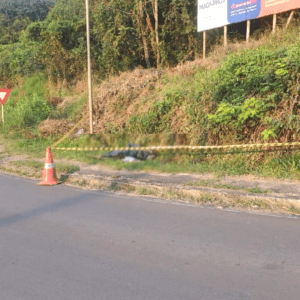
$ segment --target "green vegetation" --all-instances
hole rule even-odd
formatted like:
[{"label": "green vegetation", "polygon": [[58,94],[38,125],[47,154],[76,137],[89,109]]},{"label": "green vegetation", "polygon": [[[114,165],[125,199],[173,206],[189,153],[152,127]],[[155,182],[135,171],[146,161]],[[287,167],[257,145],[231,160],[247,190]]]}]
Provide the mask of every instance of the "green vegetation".
[{"label": "green vegetation", "polygon": [[[167,0],[160,1],[159,26],[160,44],[156,44],[153,5],[151,1],[108,0],[102,1],[97,0],[90,3],[91,23],[91,41],[93,64],[94,70],[98,73],[100,79],[119,72],[132,69],[140,65],[147,67],[156,66],[158,54],[162,65],[174,65],[185,60],[195,58],[200,49],[199,36],[196,32],[196,15],[195,2],[179,0],[175,1]],[[78,0],[35,1],[25,0],[3,0],[0,9],[0,20],[2,27],[0,31],[0,67],[4,76],[0,81],[4,83],[19,76],[29,75],[42,70],[48,76],[51,81],[65,83],[83,77],[82,74],[86,67],[86,46],[85,7],[84,1]]]},{"label": "green vegetation", "polygon": [[[128,119],[126,131],[152,134],[153,133],[182,131],[191,136],[192,141],[196,144],[229,144],[280,140],[289,141],[297,139],[300,128],[300,122],[298,108],[300,63],[299,59],[300,49],[300,41],[298,37],[294,43],[281,45],[269,43],[253,49],[244,49],[227,57],[219,68],[211,70],[203,69],[194,70],[194,74],[184,77],[174,76],[161,78],[164,85],[161,91],[155,94],[147,111],[139,112],[139,110]],[[183,115],[180,120],[182,124],[180,128],[171,128],[177,111],[182,111]],[[141,109],[144,104],[140,104]]]},{"label": "green vegetation", "polygon": [[56,167],[57,172],[64,173],[75,173],[75,172],[80,170],[80,167],[72,164],[66,163],[58,163],[57,162]]},{"label": "green vegetation", "polygon": [[141,195],[146,195],[151,196],[149,195],[154,195],[156,194],[155,191],[154,191],[150,189],[148,189],[144,187],[139,187],[137,190],[138,194]]},{"label": "green vegetation", "polygon": [[199,180],[201,181],[187,183],[187,185],[194,186],[201,186],[225,189],[236,190],[246,191],[252,193],[260,194],[265,193],[269,193],[269,191],[267,190],[262,190],[258,187],[252,188],[246,188],[239,186],[229,184],[225,183],[220,183],[219,181],[213,180]]},{"label": "green vegetation", "polygon": [[213,114],[208,115],[208,120],[216,133],[215,138],[228,133],[228,131],[234,132],[233,136],[235,140],[244,140],[254,134],[257,140],[260,134],[265,139],[281,137],[290,138],[289,133],[292,132],[295,134],[292,138],[297,139],[297,134],[300,128],[300,120],[298,114],[297,100],[299,96],[299,82],[300,62],[299,58],[300,50],[300,43],[299,39],[294,44],[274,49],[267,47],[261,47],[257,50],[248,50],[243,55],[232,55],[226,59],[223,67],[218,70],[213,91],[213,98],[215,102],[216,109]]},{"label": "green vegetation", "polygon": [[256,197],[247,197],[231,195],[221,195],[217,193],[205,193],[195,190],[179,190],[175,188],[165,188],[149,187],[145,188],[142,186],[136,186],[128,184],[121,184],[116,187],[119,191],[123,191],[127,193],[132,193],[147,196],[162,198],[169,200],[196,204],[213,206],[221,209],[225,208],[242,210],[261,211],[270,212],[280,214],[282,213],[296,215],[300,213],[299,203],[297,201],[281,200],[277,200],[269,198],[264,198],[260,199]]},{"label": "green vegetation", "polygon": [[42,121],[49,117],[52,108],[46,97],[47,93],[45,77],[41,75],[36,75],[27,79],[21,86],[14,89],[10,95],[9,100],[5,105],[5,127],[1,126],[1,130],[6,133],[13,132],[17,135],[22,133],[22,131],[31,130],[33,135],[36,130],[36,126]]},{"label": "green vegetation", "polygon": [[[18,161],[14,161],[10,162],[10,165],[21,168],[25,166],[30,168],[35,169],[38,171],[43,170],[44,166],[44,163],[32,160],[16,160]],[[66,163],[62,163],[60,162],[55,164],[57,172],[62,173],[73,173],[80,170],[80,167],[77,166],[72,164]]]},{"label": "green vegetation", "polygon": [[2,22],[6,21],[7,22],[12,21],[26,17],[33,21],[42,20],[46,18],[48,12],[54,5],[55,0],[1,0],[0,10],[0,14],[2,17]]},{"label": "green vegetation", "polygon": [[36,161],[28,160],[30,161],[17,160],[19,161],[14,161],[10,162],[10,165],[21,168],[24,166],[35,169],[40,170],[42,170],[44,166],[44,164],[40,162]]},{"label": "green vegetation", "polygon": [[[281,178],[300,179],[300,154],[298,151],[297,154],[293,153],[271,153],[262,158],[257,155],[242,154],[220,155],[210,155],[204,156],[200,154],[189,155],[187,154],[179,154],[175,156],[171,154],[167,154],[157,157],[155,160],[151,161],[136,162],[128,164],[118,160],[99,160],[96,162],[118,170],[122,169],[140,171],[157,171],[165,173],[214,173],[219,176],[234,175],[240,175],[251,174],[262,177]],[[248,191],[254,193],[259,193],[259,190],[252,189]],[[87,153],[81,153],[81,156],[86,160]],[[63,155],[73,157],[72,153],[66,153]],[[225,186],[218,186],[221,188],[229,188]],[[75,155],[79,158],[79,153]]]},{"label": "green vegetation", "polygon": [[[165,67],[175,66],[184,62],[193,60],[201,56],[202,48],[202,35],[197,32],[197,12],[195,0],[159,0],[158,28],[156,32],[155,22],[154,1],[133,0],[96,0],[90,2],[91,26],[91,43],[93,66],[97,78],[102,79],[120,72],[131,70],[139,66],[148,68],[160,66]],[[0,66],[2,73],[1,84],[16,80],[20,76],[30,76],[36,72],[44,72],[50,81],[61,84],[65,86],[79,79],[83,79],[86,67],[86,38],[85,15],[85,3],[81,0],[2,0],[0,7]],[[252,21],[253,37],[258,38],[265,32],[269,30],[270,21],[267,17]],[[239,23],[229,27],[229,39],[235,42],[245,39],[245,23]],[[209,31],[207,44],[210,51],[221,38],[223,33],[221,28]],[[281,14],[278,18],[278,23],[285,22],[287,14]],[[295,15],[295,21],[299,18],[298,10]]]},{"label": "green vegetation", "polygon": [[5,45],[18,42],[22,33],[27,27],[31,23],[35,21],[41,21],[45,19],[49,11],[54,5],[54,0],[1,0],[0,9],[0,44]]}]

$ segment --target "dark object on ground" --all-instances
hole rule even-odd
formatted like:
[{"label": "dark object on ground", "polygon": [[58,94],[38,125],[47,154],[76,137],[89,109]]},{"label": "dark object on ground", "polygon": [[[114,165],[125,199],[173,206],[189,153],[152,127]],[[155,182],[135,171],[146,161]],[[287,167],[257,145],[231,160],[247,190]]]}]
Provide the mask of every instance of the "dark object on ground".
[{"label": "dark object on ground", "polygon": [[[152,151],[136,150],[127,150],[123,151],[119,150],[115,150],[103,155],[102,158],[109,158],[122,159],[126,157],[132,157],[136,158],[140,160],[147,160],[149,156],[149,158],[153,159],[153,153]],[[125,147],[130,148],[139,147],[139,145],[133,144],[129,144]]]}]

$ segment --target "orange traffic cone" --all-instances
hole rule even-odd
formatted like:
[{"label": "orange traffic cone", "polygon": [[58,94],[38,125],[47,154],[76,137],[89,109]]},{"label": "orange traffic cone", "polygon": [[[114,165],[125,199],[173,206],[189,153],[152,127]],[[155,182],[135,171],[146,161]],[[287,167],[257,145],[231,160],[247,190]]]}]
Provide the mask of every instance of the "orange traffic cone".
[{"label": "orange traffic cone", "polygon": [[60,183],[58,180],[56,173],[56,169],[52,158],[51,150],[49,147],[46,149],[45,166],[44,168],[42,182],[37,185],[47,186],[51,186],[56,185]]}]

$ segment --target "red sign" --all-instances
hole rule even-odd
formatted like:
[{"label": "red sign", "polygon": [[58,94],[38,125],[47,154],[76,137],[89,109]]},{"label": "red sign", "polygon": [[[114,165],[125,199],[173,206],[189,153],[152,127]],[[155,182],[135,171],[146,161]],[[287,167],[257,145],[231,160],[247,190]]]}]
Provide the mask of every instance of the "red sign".
[{"label": "red sign", "polygon": [[3,106],[4,105],[9,95],[11,90],[9,89],[0,89],[0,102]]}]

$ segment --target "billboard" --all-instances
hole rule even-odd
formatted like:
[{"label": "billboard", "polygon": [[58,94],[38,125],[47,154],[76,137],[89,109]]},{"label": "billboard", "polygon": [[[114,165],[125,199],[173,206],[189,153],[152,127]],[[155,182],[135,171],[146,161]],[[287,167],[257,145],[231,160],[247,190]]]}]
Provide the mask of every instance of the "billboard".
[{"label": "billboard", "polygon": [[276,14],[294,9],[300,8],[300,0],[198,0],[198,32],[224,26],[230,24],[258,18],[269,15]]}]

